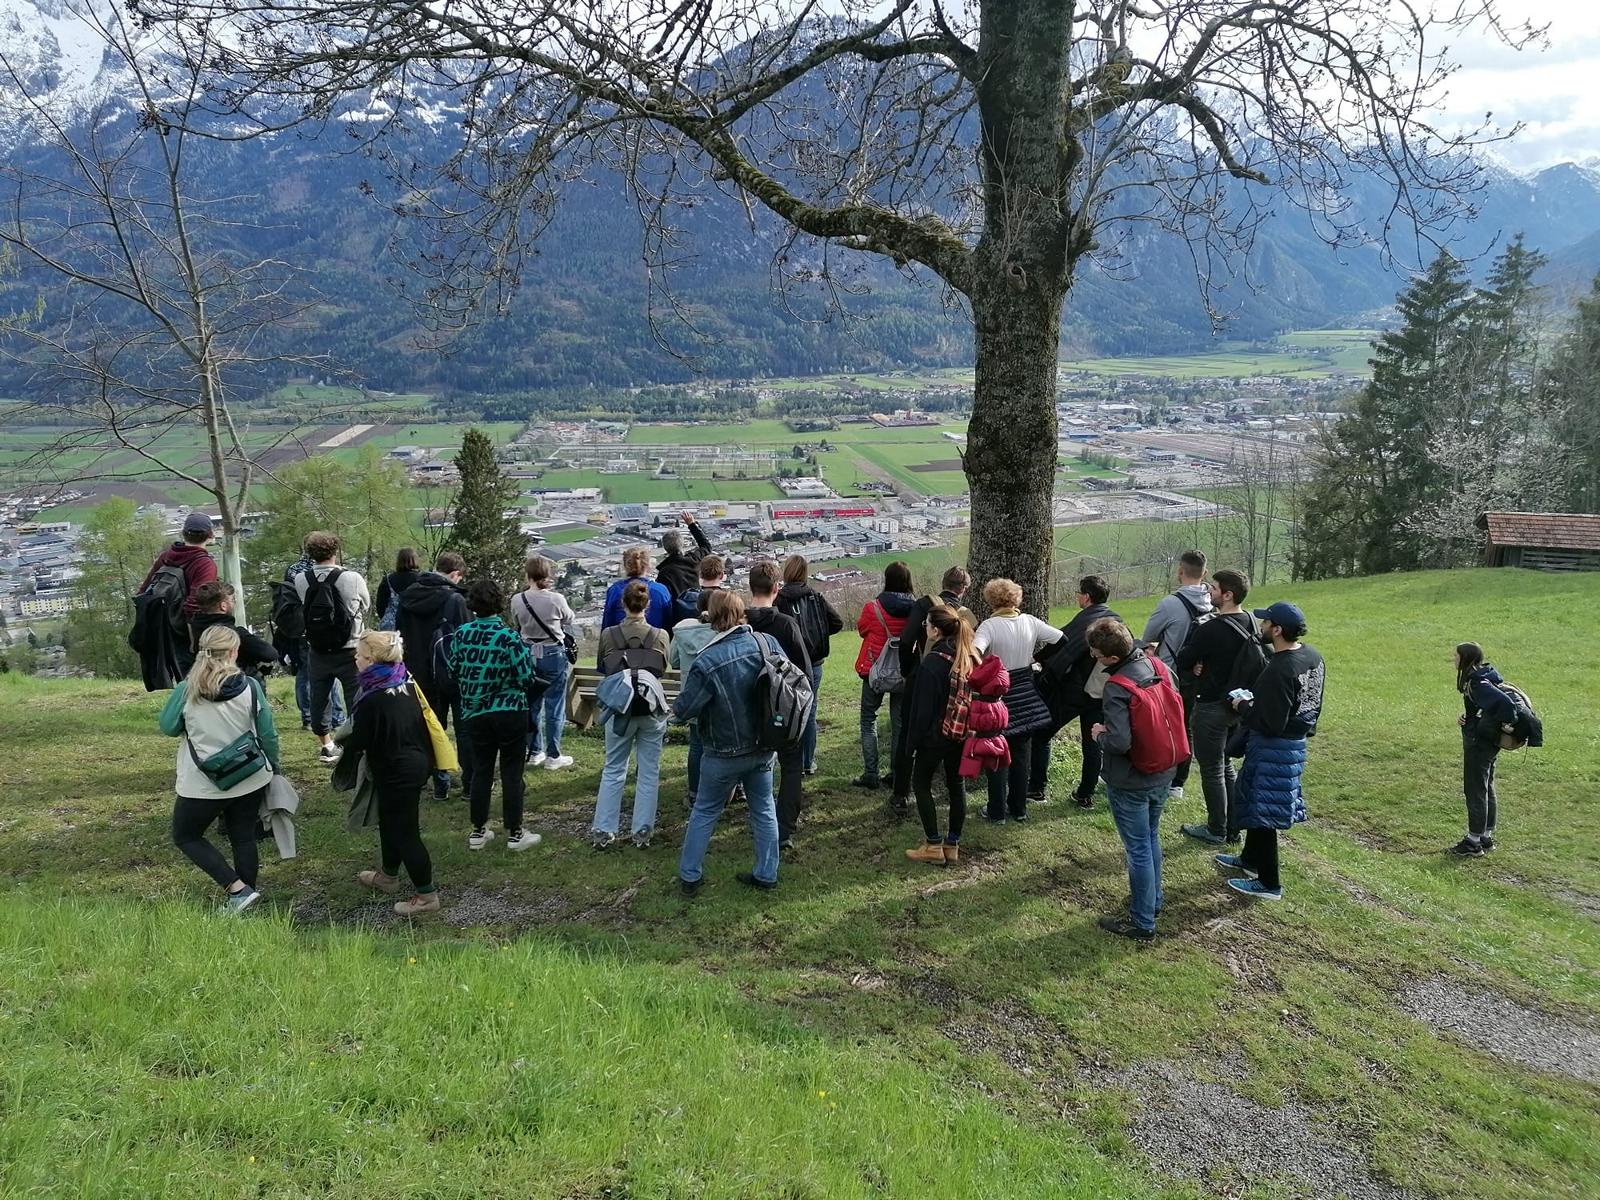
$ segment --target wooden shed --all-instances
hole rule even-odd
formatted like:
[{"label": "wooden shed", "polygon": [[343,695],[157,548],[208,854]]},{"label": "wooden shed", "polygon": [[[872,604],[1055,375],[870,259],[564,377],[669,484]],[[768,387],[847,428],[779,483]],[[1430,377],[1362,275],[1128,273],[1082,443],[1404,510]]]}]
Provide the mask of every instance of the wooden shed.
[{"label": "wooden shed", "polygon": [[1600,514],[1485,512],[1476,524],[1487,533],[1485,556],[1488,565],[1555,571],[1600,570]]}]

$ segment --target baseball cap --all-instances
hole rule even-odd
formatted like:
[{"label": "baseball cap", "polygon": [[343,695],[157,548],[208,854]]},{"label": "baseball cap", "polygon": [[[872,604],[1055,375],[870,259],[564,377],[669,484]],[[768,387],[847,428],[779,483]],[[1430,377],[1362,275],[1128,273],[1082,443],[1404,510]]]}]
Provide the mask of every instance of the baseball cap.
[{"label": "baseball cap", "polygon": [[204,534],[209,535],[214,532],[213,524],[210,517],[205,513],[197,511],[192,511],[185,517],[182,527],[182,534]]},{"label": "baseball cap", "polygon": [[1253,615],[1259,619],[1264,619],[1275,625],[1288,630],[1303,630],[1306,626],[1305,616],[1299,607],[1290,602],[1279,601],[1266,608],[1253,610]]}]

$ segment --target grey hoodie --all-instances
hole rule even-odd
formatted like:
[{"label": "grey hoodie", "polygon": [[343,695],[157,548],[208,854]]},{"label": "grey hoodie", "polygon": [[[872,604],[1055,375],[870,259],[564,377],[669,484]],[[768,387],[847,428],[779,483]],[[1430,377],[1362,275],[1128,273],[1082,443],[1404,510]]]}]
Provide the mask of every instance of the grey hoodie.
[{"label": "grey hoodie", "polygon": [[[1182,586],[1161,600],[1146,625],[1142,639],[1145,644],[1159,642],[1158,655],[1170,667],[1175,667],[1177,654],[1182,648],[1187,638],[1191,622],[1211,611],[1212,606],[1208,589],[1204,582]],[[1192,614],[1180,596],[1189,601],[1196,611]]]}]

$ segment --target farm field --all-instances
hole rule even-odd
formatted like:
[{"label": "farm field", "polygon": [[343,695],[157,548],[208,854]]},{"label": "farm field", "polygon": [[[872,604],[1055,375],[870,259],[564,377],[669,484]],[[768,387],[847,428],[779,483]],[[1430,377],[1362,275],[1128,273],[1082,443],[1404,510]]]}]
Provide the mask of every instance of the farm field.
[{"label": "farm field", "polygon": [[[958,865],[937,869],[904,860],[919,831],[849,780],[861,769],[852,634],[838,635],[823,678],[818,773],[776,891],[755,893],[733,879],[751,860],[743,813],[728,813],[712,841],[703,892],[686,901],[673,881],[684,822],[685,739],[669,735],[655,844],[596,853],[586,844],[604,749],[595,732],[568,733],[573,770],[530,773],[530,823],[545,839],[528,854],[468,851],[463,806],[425,800],[421,816],[445,905],[439,916],[405,923],[353,879],[376,855],[374,832],[351,833],[308,735],[284,733],[285,771],[305,789],[296,860],[263,853],[263,903],[241,921],[215,916],[216,891],[168,843],[175,743],[154,731],[159,702],[133,682],[0,678],[0,853],[11,868],[0,877],[0,1163],[6,1195],[259,1196],[693,1200],[1221,1200],[1592,1200],[1600,1173],[1600,808],[1591,683],[1569,660],[1600,597],[1600,577],[1477,570],[1261,588],[1302,603],[1328,664],[1327,705],[1306,766],[1308,821],[1283,836],[1284,899],[1254,906],[1226,891],[1210,852],[1176,830],[1204,812],[1196,788],[1168,804],[1161,823],[1166,898],[1154,943],[1136,946],[1095,928],[1127,901],[1123,855],[1103,794],[1089,811],[1059,802],[1076,778],[1075,738],[1056,741],[1048,803],[1019,825],[967,821]],[[1447,651],[1472,632],[1539,701],[1550,741],[1499,760],[1500,834],[1494,855],[1465,861],[1442,852],[1461,835],[1459,704]],[[1396,612],[1409,623],[1373,670],[1373,645]],[[293,723],[286,680],[268,688],[281,725]],[[1116,598],[1116,607],[1138,626],[1155,600]]]},{"label": "farm field", "polygon": [[537,480],[527,481],[525,486],[545,489],[600,488],[606,502],[617,504],[682,501],[705,501],[716,500],[741,501],[782,499],[782,492],[768,480],[656,479],[647,474],[608,474],[592,469],[559,469],[548,471]]}]

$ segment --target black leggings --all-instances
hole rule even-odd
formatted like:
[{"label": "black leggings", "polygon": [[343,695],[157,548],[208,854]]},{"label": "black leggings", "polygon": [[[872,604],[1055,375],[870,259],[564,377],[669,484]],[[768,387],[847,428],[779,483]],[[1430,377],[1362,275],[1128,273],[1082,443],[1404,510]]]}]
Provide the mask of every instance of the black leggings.
[{"label": "black leggings", "polygon": [[1275,891],[1280,888],[1278,845],[1278,831],[1274,829],[1248,829],[1239,859],[1256,873],[1262,886]]},{"label": "black leggings", "polygon": [[417,891],[423,893],[434,890],[431,859],[420,833],[419,805],[423,779],[375,783],[382,871],[386,876],[398,876],[402,864]]},{"label": "black leggings", "polygon": [[959,841],[964,824],[966,809],[964,784],[959,774],[963,743],[944,739],[940,747],[915,749],[911,771],[911,782],[915,794],[918,813],[923,825],[926,839],[930,843],[940,841],[938,817],[932,793],[932,782],[935,774],[943,768],[949,808],[948,832],[944,839],[950,845]]},{"label": "black leggings", "polygon": [[528,711],[525,707],[512,711],[493,712],[476,716],[462,723],[459,728],[467,733],[473,773],[469,785],[470,820],[474,829],[481,829],[487,824],[496,763],[498,757],[502,790],[503,822],[507,833],[520,831],[523,823],[524,797],[524,772],[528,726]]},{"label": "black leggings", "polygon": [[[229,799],[216,799],[177,797],[173,813],[171,836],[174,845],[226,891],[239,881],[254,889],[258,878],[259,861],[256,836],[258,812],[266,791],[266,787]],[[233,852],[232,866],[205,836],[207,831],[221,817]]]}]

